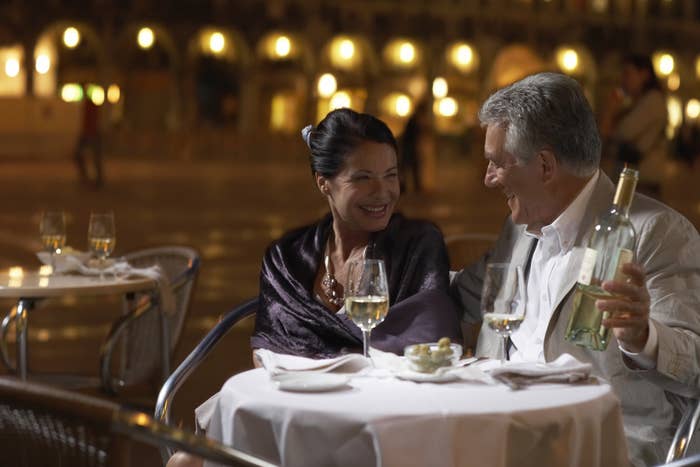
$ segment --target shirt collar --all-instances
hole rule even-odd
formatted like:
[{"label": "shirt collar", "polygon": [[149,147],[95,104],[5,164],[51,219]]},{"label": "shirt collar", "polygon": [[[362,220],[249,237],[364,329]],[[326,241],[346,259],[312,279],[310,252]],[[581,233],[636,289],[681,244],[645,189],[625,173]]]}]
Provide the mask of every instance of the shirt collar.
[{"label": "shirt collar", "polygon": [[591,199],[595,186],[599,177],[600,172],[598,169],[572,202],[567,207],[550,225],[544,226],[541,230],[541,235],[526,231],[526,234],[530,236],[546,242],[550,239],[558,244],[560,251],[567,251],[571,249],[577,237],[581,220],[585,212],[586,207]]}]

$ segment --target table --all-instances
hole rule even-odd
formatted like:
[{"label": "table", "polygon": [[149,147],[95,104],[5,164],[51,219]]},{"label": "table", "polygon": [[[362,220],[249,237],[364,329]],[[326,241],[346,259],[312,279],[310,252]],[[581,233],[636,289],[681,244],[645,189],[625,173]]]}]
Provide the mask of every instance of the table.
[{"label": "table", "polygon": [[46,298],[62,296],[70,294],[80,296],[90,295],[125,294],[150,290],[156,288],[156,283],[153,279],[142,277],[117,278],[106,274],[102,280],[97,276],[90,276],[71,274],[45,275],[36,270],[22,270],[18,268],[0,273],[0,298],[17,298],[16,332],[17,338],[16,366],[19,377],[25,381],[27,377],[27,359],[28,311],[32,309],[38,301]]},{"label": "table", "polygon": [[629,466],[619,403],[608,384],[565,385],[537,385],[515,392],[501,385],[487,385],[463,382],[445,384],[417,383],[390,378],[354,377],[346,390],[314,393],[295,393],[279,391],[263,369],[254,369],[229,378],[213,401],[214,408],[206,430],[208,436],[250,453],[285,466],[489,466]]}]

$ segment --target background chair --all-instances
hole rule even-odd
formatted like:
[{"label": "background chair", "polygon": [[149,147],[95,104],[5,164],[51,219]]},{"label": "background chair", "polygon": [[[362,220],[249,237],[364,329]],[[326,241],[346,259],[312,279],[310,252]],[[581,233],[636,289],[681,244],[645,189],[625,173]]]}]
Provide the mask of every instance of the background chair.
[{"label": "background chair", "polygon": [[193,435],[157,422],[145,413],[124,410],[115,403],[43,385],[18,380],[12,377],[0,377],[0,451],[3,465],[16,467],[61,466],[81,467],[86,466],[124,467],[130,465],[131,451],[148,445],[157,447],[170,446],[218,463],[231,466],[256,466],[265,467],[274,465],[263,460],[200,436]]},{"label": "background chair", "polygon": [[[173,400],[178,390],[192,373],[206,357],[220,340],[237,323],[245,318],[253,316],[257,311],[259,303],[257,297],[248,300],[227,313],[217,325],[212,329],[208,333],[177,368],[167,379],[159,392],[155,410],[154,419],[169,425],[171,424],[170,416]],[[174,452],[171,446],[165,446],[160,449],[164,465]]]},{"label": "background chair", "polygon": [[465,233],[461,234],[447,236],[445,240],[450,260],[450,269],[454,271],[459,270],[479,259],[494,243],[497,237],[496,235],[487,233]]},{"label": "background chair", "polygon": [[[170,373],[170,365],[176,344],[179,340],[188,311],[192,292],[199,269],[200,257],[193,248],[171,246],[147,249],[127,254],[126,258],[130,265],[141,268],[159,265],[169,281],[175,296],[175,310],[167,314],[161,307],[156,293],[132,294],[125,299],[127,312],[114,322],[107,337],[102,346],[100,358],[101,387],[110,394],[117,394],[121,388],[155,379],[160,383],[166,379]],[[160,370],[160,378],[156,378],[157,370]]]}]

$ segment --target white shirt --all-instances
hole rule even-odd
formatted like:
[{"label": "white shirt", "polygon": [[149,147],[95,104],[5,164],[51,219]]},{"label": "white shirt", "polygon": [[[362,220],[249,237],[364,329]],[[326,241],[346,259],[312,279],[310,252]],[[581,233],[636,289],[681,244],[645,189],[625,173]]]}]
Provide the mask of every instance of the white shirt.
[{"label": "white shirt", "polygon": [[[574,245],[580,227],[580,223],[591,198],[599,176],[598,170],[569,206],[549,225],[542,228],[540,233],[525,232],[527,235],[537,238],[538,242],[532,255],[527,285],[527,314],[518,331],[512,334],[511,339],[514,345],[510,350],[510,360],[515,361],[533,361],[544,362],[544,341],[548,325],[557,303],[562,297],[557,296],[563,289],[562,278],[571,276],[570,268],[580,268],[576,256],[581,252]],[[644,350],[638,354],[628,352],[620,347],[622,351],[643,368],[654,368],[655,362],[654,355],[657,337],[653,324],[650,323],[650,337]]]}]

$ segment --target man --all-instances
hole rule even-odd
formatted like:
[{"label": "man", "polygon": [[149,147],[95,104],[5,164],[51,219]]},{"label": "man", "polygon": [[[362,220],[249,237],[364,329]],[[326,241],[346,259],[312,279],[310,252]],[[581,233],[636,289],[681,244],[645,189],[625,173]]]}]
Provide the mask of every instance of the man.
[{"label": "man", "polygon": [[[600,309],[614,311],[605,323],[614,334],[606,351],[592,351],[564,340],[565,329],[572,310],[573,292],[585,246],[596,217],[610,206],[614,193],[613,183],[598,169],[601,144],[593,114],[577,81],[555,73],[541,73],[524,79],[491,95],[481,108],[479,118],[486,130],[485,153],[488,164],[484,184],[502,191],[512,212],[493,250],[477,264],[458,273],[452,284],[465,310],[464,321],[474,323],[480,322],[479,300],[486,261],[520,263],[528,271],[526,320],[512,337],[509,354],[513,361],[550,361],[565,352],[593,365],[593,373],[609,381],[621,401],[631,461],[639,466],[662,463],[681,414],[690,398],[700,395],[700,235],[684,217],[663,204],[640,194],[635,197],[629,214],[637,235],[635,262],[623,266],[628,281],[603,283],[604,288],[624,298],[596,301]],[[499,337],[484,327],[480,332],[476,354],[500,358]]]}]

